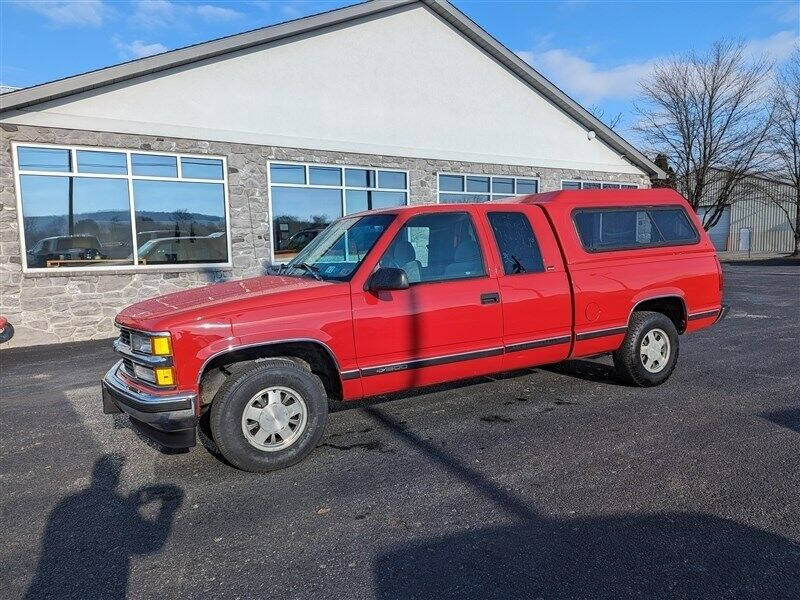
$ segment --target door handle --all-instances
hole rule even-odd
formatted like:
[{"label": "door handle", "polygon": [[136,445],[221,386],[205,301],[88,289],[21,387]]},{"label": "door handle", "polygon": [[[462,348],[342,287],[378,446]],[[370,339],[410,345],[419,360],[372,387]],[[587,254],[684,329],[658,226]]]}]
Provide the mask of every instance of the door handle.
[{"label": "door handle", "polygon": [[492,293],[485,293],[481,294],[480,299],[482,304],[494,304],[500,302],[500,297],[499,293],[494,292]]}]

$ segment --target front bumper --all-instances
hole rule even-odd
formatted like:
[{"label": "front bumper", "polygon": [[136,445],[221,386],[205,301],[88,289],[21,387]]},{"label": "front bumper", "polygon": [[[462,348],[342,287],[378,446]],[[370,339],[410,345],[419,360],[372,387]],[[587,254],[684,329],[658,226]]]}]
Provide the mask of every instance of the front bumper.
[{"label": "front bumper", "polygon": [[148,394],[142,390],[131,388],[117,373],[123,361],[119,361],[107,372],[102,381],[103,413],[110,414],[123,412],[129,415],[132,424],[141,434],[163,446],[171,448],[187,448],[196,445],[196,434],[197,418],[195,412],[196,396],[192,394],[180,393],[165,395]]}]

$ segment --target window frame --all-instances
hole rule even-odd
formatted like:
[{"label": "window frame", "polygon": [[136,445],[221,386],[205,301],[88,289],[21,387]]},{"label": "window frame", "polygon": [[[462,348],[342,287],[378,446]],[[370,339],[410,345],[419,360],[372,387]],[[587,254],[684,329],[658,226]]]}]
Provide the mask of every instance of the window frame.
[{"label": "window frame", "polygon": [[464,277],[444,279],[440,279],[429,281],[409,282],[409,287],[413,287],[422,285],[441,284],[482,279],[488,279],[490,276],[490,272],[486,258],[486,249],[483,244],[477,222],[471,212],[462,210],[453,210],[451,211],[440,211],[414,214],[405,219],[398,227],[396,232],[377,260],[370,274],[379,268],[382,260],[406,226],[415,218],[423,216],[440,215],[463,215],[467,217],[473,229],[478,247],[484,273],[480,275]]},{"label": "window frame", "polygon": [[[441,193],[466,196],[469,195],[485,195],[489,196],[488,202],[493,202],[493,196],[500,196],[492,192],[492,178],[508,179],[512,179],[514,183],[514,189],[517,190],[517,180],[532,180],[536,181],[537,193],[541,193],[541,182],[539,176],[533,176],[506,174],[473,173],[471,172],[454,172],[440,171],[436,173],[437,188],[436,193],[436,203],[447,205],[458,205],[454,203],[441,203],[440,198]],[[465,178],[465,191],[461,192],[453,191],[441,190],[440,185],[440,176],[456,176]],[[482,192],[466,192],[466,177],[485,177],[489,179],[489,191],[484,193]],[[513,198],[530,195],[529,193],[515,193],[508,196],[502,196],[498,200],[502,198]]]},{"label": "window frame", "polygon": [[[270,236],[269,243],[270,263],[273,265],[286,263],[276,262],[275,253],[274,219],[272,187],[313,188],[339,190],[341,195],[341,206],[342,214],[340,218],[349,216],[346,211],[347,205],[346,190],[400,192],[405,193],[405,203],[401,206],[408,206],[410,202],[410,175],[408,170],[386,167],[346,164],[325,163],[270,159],[267,163],[268,184],[267,184],[269,231]],[[304,167],[306,184],[273,183],[271,177],[271,169],[273,164],[284,164]],[[310,184],[309,169],[315,167],[341,169],[340,185],[328,185]],[[346,175],[345,169],[375,170],[376,187],[370,187],[348,186],[345,179]],[[394,188],[377,188],[378,178],[378,171],[386,171],[405,174],[406,189]],[[390,210],[397,207],[388,207],[381,209],[368,209],[368,212],[383,210]]]},{"label": "window frame", "polygon": [[[602,189],[641,189],[641,187],[638,183],[617,181],[584,180],[582,179],[560,179],[560,191],[584,191],[583,184],[600,184]],[[564,182],[576,183],[580,183],[582,187],[578,190],[564,189]],[[635,187],[617,188],[603,188],[602,185],[636,186]],[[589,188],[593,190],[597,188]]]},{"label": "window frame", "polygon": [[[208,269],[223,269],[232,267],[228,173],[226,156],[220,155],[156,151],[128,148],[13,141],[11,145],[22,266],[23,273],[47,274],[72,273],[103,273],[123,271],[178,271]],[[24,175],[62,177],[77,177],[127,180],[127,186],[131,226],[133,257],[133,264],[127,265],[47,267],[28,267],[21,184],[20,177]],[[178,263],[170,264],[139,264],[136,224],[136,212],[133,191],[133,180],[145,180],[196,183],[214,183],[223,185],[223,201],[225,213],[226,248],[227,262]],[[70,171],[49,171],[21,170],[19,166],[18,147],[25,147],[67,150],[70,154]],[[122,153],[126,158],[127,174],[82,173],[78,171],[77,151],[88,151]],[[177,177],[132,175],[132,154],[146,154],[175,157],[177,164]],[[222,161],[222,179],[182,178],[181,157],[214,159]]]},{"label": "window frame", "polygon": [[[498,252],[499,262],[503,277],[526,275],[534,275],[546,273],[546,268],[543,254],[533,225],[528,214],[521,210],[486,210],[486,219],[491,237],[494,239],[495,246]],[[541,270],[533,271],[524,271],[516,273],[506,273],[503,258],[503,253],[495,230],[490,217],[493,214],[516,214],[521,215],[529,227],[542,264]]]},{"label": "window frame", "polygon": [[[645,249],[696,245],[700,243],[701,237],[694,223],[683,206],[679,204],[664,204],[660,205],[611,206],[603,207],[577,207],[571,210],[570,217],[575,234],[582,250],[590,254],[594,254]],[[577,214],[584,213],[603,212],[636,211],[643,210],[648,212],[648,217],[652,220],[649,214],[650,211],[665,210],[672,210],[677,209],[682,211],[695,235],[694,240],[658,243],[638,244],[611,248],[593,249],[587,248],[580,234],[575,218]]]}]

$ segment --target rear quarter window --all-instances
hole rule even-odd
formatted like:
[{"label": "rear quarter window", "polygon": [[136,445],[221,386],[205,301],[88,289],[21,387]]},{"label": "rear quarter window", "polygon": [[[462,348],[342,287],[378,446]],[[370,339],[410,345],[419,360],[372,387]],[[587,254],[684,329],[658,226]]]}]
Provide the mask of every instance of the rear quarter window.
[{"label": "rear quarter window", "polygon": [[682,207],[678,206],[668,207],[615,207],[595,209],[579,209],[573,212],[573,221],[584,249],[590,252],[598,252],[664,246],[693,244],[699,242],[699,235]]}]

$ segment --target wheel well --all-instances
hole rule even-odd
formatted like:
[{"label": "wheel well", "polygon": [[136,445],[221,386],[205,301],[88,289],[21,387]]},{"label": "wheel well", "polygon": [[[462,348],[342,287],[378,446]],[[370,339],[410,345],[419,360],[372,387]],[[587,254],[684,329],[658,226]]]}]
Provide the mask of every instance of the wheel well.
[{"label": "wheel well", "polygon": [[687,317],[685,305],[682,299],[677,296],[671,296],[652,299],[643,301],[636,305],[632,312],[647,311],[658,312],[667,316],[673,323],[679,333],[683,333],[686,328]]},{"label": "wheel well", "polygon": [[222,355],[212,358],[205,366],[200,379],[200,398],[203,405],[210,404],[222,384],[228,376],[251,363],[270,358],[285,358],[293,361],[320,377],[329,398],[333,400],[341,400],[342,396],[341,382],[336,362],[327,349],[319,343],[302,341],[303,342],[285,342],[232,350]]}]

